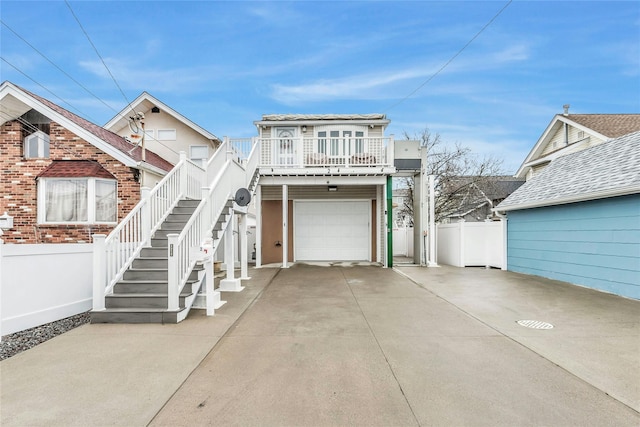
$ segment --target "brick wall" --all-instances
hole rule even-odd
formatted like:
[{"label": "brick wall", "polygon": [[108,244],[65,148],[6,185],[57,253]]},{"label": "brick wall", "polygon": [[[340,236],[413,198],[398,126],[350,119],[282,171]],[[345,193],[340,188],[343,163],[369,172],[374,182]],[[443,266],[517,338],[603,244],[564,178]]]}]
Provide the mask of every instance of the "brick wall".
[{"label": "brick wall", "polygon": [[38,225],[37,220],[37,175],[54,160],[95,160],[118,179],[118,222],[139,202],[140,185],[134,178],[133,170],[100,150],[55,122],[50,123],[50,159],[24,159],[23,154],[23,133],[21,124],[15,120],[4,124],[0,127],[0,215],[6,212],[15,219],[13,229],[5,230],[1,238],[6,243],[67,243],[92,242],[91,235],[97,233],[108,234],[114,227],[102,225]]}]

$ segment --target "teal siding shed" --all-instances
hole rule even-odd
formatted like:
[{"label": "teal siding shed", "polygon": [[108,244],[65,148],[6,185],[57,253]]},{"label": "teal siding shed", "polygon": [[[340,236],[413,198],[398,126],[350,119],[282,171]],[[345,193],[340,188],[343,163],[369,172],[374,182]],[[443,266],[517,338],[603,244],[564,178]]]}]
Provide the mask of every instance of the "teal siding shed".
[{"label": "teal siding shed", "polygon": [[542,276],[584,286],[640,300],[640,132],[635,132],[556,159],[497,206],[496,210],[507,214],[507,270]]},{"label": "teal siding shed", "polygon": [[640,299],[640,195],[631,195],[563,205],[513,211],[508,214],[507,248],[507,269],[513,271],[542,276],[594,288],[619,295]]}]

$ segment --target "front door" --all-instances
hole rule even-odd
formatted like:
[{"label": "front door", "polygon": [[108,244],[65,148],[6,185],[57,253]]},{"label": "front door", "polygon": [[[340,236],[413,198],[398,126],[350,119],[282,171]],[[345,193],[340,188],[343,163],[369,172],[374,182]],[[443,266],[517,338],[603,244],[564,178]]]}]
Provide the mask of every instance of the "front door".
[{"label": "front door", "polygon": [[293,127],[281,127],[275,129],[276,137],[274,145],[274,164],[279,165],[285,165],[290,166],[294,164],[295,153],[294,144],[294,140],[296,133],[296,129]]}]

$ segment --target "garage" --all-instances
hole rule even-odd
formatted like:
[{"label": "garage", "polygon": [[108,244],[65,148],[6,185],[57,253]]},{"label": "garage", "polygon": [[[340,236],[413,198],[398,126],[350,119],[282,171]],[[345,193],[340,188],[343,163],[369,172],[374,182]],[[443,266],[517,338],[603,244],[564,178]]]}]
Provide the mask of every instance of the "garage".
[{"label": "garage", "polygon": [[371,238],[370,221],[371,215],[370,208],[371,204],[370,200],[349,201],[345,200],[335,201],[306,201],[294,201],[294,244],[296,261],[370,261]]}]

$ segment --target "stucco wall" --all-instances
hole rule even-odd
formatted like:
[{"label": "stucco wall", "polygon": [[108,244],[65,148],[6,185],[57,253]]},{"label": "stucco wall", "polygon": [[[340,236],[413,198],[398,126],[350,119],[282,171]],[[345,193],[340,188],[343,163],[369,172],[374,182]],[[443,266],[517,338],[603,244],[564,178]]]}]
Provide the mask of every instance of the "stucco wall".
[{"label": "stucco wall", "polygon": [[598,289],[620,295],[640,299],[640,194],[564,205],[508,212],[508,270],[542,276]]}]

